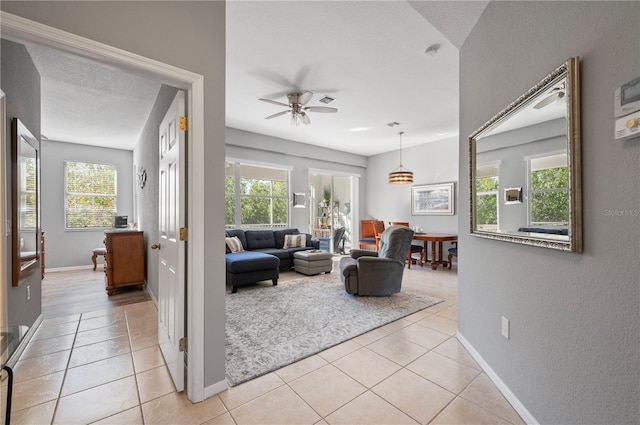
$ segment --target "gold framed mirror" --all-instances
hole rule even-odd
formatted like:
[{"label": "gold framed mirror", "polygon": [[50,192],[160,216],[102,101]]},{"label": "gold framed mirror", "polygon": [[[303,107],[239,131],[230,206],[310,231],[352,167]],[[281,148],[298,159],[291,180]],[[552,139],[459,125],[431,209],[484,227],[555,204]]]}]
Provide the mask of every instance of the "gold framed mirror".
[{"label": "gold framed mirror", "polygon": [[[579,59],[575,57],[568,60],[479,128],[469,137],[470,221],[470,232],[473,236],[575,252],[582,252],[582,224],[580,130],[580,98]],[[521,187],[518,202],[511,202],[501,195],[507,190]]]},{"label": "gold framed mirror", "polygon": [[39,142],[18,118],[13,118],[12,123],[12,257],[12,286],[17,286],[40,267],[40,258],[41,252],[39,228]]}]

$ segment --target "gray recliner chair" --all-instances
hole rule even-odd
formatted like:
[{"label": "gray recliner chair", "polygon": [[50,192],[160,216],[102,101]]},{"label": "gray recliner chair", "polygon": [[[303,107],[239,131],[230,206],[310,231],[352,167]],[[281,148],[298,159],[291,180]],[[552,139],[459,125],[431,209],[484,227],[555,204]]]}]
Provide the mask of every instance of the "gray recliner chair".
[{"label": "gray recliner chair", "polygon": [[343,257],[340,262],[340,274],[346,290],[349,294],[373,296],[388,296],[400,292],[405,264],[413,237],[414,232],[408,226],[390,226],[380,236],[379,248],[377,252],[368,250],[351,250],[351,257]]}]

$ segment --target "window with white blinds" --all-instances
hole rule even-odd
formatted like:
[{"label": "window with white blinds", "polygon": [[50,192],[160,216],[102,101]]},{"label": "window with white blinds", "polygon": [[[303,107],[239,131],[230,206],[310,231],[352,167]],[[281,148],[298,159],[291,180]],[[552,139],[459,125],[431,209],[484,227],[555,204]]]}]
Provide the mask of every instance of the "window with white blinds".
[{"label": "window with white blinds", "polygon": [[65,161],[65,228],[70,229],[81,229],[113,227],[113,222],[116,211],[116,204],[117,171],[115,166],[103,164]]}]

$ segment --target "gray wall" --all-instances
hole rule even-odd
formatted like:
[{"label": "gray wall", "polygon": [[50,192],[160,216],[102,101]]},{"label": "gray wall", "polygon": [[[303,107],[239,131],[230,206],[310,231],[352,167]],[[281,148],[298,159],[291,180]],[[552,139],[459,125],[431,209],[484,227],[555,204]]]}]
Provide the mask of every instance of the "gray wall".
[{"label": "gray wall", "polygon": [[[640,140],[615,141],[613,135],[613,96],[615,88],[640,75],[640,2],[491,2],[462,47],[460,53],[460,204],[459,330],[539,423],[638,424],[639,412],[640,363],[639,359],[640,199],[638,171],[640,167]],[[571,56],[581,56],[584,253],[578,254],[470,237],[468,233],[467,136]],[[501,315],[511,320],[511,340],[501,337]]]},{"label": "gray wall", "polygon": [[[66,31],[199,74],[204,76],[205,135],[204,158],[205,168],[202,175],[206,189],[203,212],[205,219],[204,240],[216,240],[224,229],[224,209],[220,199],[224,198],[225,45],[225,3],[220,1],[201,2],[197,1],[172,2],[156,1],[127,2],[95,1],[1,1],[0,9]],[[205,348],[204,352],[205,370],[204,383],[205,387],[225,380],[225,364],[224,251],[222,245],[210,244],[205,247],[204,257],[205,295]]]},{"label": "gray wall", "polygon": [[146,251],[146,275],[147,287],[157,299],[158,293],[158,258],[157,251],[152,250],[150,246],[158,241],[159,217],[158,207],[159,199],[159,127],[166,113],[178,90],[173,87],[162,85],[148,119],[133,152],[133,164],[137,167],[143,167],[146,172],[146,184],[142,189],[137,186],[137,179],[135,175],[136,183],[136,190],[138,194],[138,209],[136,219],[139,225],[140,230],[144,231],[144,235]]},{"label": "gray wall", "polygon": [[[45,265],[47,269],[63,267],[84,266],[91,264],[91,253],[92,249],[104,246],[104,229],[80,230],[65,230],[65,191],[64,160],[115,165],[117,172],[117,215],[128,215],[130,223],[133,212],[133,184],[132,155],[130,151],[46,140],[41,142],[41,154],[42,188],[41,192],[42,208],[42,227],[45,232]],[[102,272],[102,268],[98,266],[97,271]]]},{"label": "gray wall", "polygon": [[[6,96],[6,163],[2,165],[2,172],[6,173],[8,186],[12,184],[10,179],[11,165],[11,121],[13,117],[19,118],[36,139],[40,140],[41,136],[40,119],[40,76],[37,70],[24,46],[13,42],[2,40],[0,53],[1,63],[0,86]],[[7,289],[8,325],[23,325],[32,326],[41,313],[41,274],[37,272],[30,275],[17,287],[12,286],[11,266],[12,262],[12,241],[11,234],[6,234],[7,258],[3,261],[6,266],[2,268],[2,283]],[[6,218],[11,219],[11,187],[5,189],[7,204]],[[30,286],[31,296],[27,302],[27,286]]]},{"label": "gray wall", "polygon": [[[339,173],[349,173],[364,176],[367,164],[367,158],[362,156],[295,142],[231,128],[226,128],[226,157],[236,159],[240,159],[292,167],[290,192],[307,193],[309,181],[309,169],[319,169]],[[308,229],[309,223],[309,209],[291,209],[291,226],[300,229]],[[359,179],[359,193],[364,194],[364,178]],[[364,202],[361,195],[360,206]]]},{"label": "gray wall", "polygon": [[[411,215],[411,187],[417,185],[455,182],[455,190],[458,191],[458,149],[457,138],[449,138],[438,141],[402,149],[402,158],[403,166],[414,173],[414,185],[388,185],[388,174],[399,166],[399,151],[394,151],[369,157],[369,165],[366,176],[366,205],[364,216],[371,218],[383,220],[387,226],[389,221],[409,221],[410,225],[422,227],[426,232],[458,234],[458,218],[460,214],[458,206],[459,197],[456,193],[454,215],[441,216]],[[444,243],[447,248],[450,244]]]}]

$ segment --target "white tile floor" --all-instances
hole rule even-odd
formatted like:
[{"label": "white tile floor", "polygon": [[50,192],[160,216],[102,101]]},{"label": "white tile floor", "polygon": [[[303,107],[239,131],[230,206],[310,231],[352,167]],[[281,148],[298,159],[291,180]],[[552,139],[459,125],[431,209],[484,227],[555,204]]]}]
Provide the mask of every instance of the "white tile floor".
[{"label": "white tile floor", "polygon": [[[260,424],[467,424],[524,423],[455,337],[457,325],[457,282],[456,271],[415,267],[405,271],[403,286],[445,300],[440,304],[389,324],[308,358],[228,390],[201,403],[191,404],[184,395],[175,392],[157,344],[157,310],[151,301],[107,310],[44,320],[16,366],[12,418],[12,424]],[[299,278],[297,273],[284,273],[280,279]]]}]

